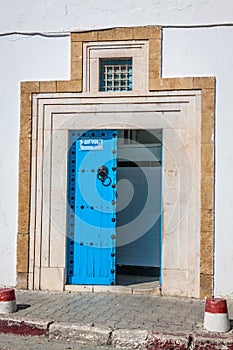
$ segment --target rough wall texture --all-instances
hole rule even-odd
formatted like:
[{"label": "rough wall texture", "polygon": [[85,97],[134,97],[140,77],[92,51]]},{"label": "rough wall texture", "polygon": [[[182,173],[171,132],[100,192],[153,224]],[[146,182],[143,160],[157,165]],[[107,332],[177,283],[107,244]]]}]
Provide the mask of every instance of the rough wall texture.
[{"label": "rough wall texture", "polygon": [[[221,2],[217,0],[155,0],[133,1],[120,0],[116,1],[92,0],[83,1],[69,0],[64,1],[50,0],[36,1],[32,3],[24,0],[19,0],[16,2],[5,0],[1,0],[0,27],[0,31],[8,31],[64,31],[64,28],[69,31],[84,30],[116,26],[131,26],[152,24],[163,25],[215,23],[232,22],[232,12],[233,6],[231,0],[225,0]],[[56,16],[53,15],[56,8]]]}]

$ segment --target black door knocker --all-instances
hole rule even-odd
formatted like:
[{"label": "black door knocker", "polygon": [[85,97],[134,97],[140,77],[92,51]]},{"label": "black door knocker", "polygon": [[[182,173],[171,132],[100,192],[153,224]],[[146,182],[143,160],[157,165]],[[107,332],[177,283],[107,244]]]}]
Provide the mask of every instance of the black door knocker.
[{"label": "black door knocker", "polygon": [[107,167],[103,165],[99,167],[97,171],[97,178],[101,181],[104,186],[110,186],[110,185],[112,181],[108,174],[109,172]]}]

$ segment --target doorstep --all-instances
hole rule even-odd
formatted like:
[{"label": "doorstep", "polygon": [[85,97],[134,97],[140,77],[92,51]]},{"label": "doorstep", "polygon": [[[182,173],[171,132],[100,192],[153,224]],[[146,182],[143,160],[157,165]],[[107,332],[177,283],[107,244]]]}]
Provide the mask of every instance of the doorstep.
[{"label": "doorstep", "polygon": [[[88,293],[115,293],[124,294],[145,295],[155,295],[157,296],[161,294],[160,283],[156,280],[151,280],[147,282],[135,283],[130,284],[130,278],[125,277],[119,279],[119,284],[114,286],[98,285],[65,285],[65,291],[71,292]],[[128,280],[128,283],[125,282]]]}]

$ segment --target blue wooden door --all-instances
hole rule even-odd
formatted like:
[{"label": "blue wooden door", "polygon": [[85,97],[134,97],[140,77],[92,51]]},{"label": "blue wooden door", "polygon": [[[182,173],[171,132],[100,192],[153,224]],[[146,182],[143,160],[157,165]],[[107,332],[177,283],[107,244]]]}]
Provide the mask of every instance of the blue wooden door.
[{"label": "blue wooden door", "polygon": [[68,195],[68,239],[67,262],[67,275],[69,284],[89,284],[114,285],[116,277],[115,261],[116,249],[116,177],[117,167],[116,163],[117,155],[117,130],[92,130],[90,131],[70,131],[70,138],[69,163]]}]

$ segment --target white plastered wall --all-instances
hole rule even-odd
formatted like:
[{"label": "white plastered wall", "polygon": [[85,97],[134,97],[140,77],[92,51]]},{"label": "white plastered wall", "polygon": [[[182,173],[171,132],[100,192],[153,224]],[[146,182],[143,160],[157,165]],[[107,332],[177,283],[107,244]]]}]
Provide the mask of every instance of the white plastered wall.
[{"label": "white plastered wall", "polygon": [[18,155],[20,108],[20,81],[35,80],[64,79],[69,78],[69,38],[56,38],[52,39],[40,37],[14,36],[0,37],[0,74],[1,78],[0,89],[0,103],[1,107],[0,120],[0,242],[0,286],[14,286],[16,282],[15,278],[16,258],[17,209],[18,187],[17,189],[18,173]]},{"label": "white plastered wall", "polygon": [[8,1],[10,0],[1,0],[0,27],[2,31],[65,31],[86,30],[120,26],[159,25],[167,25],[217,23],[231,22],[233,5],[231,0],[135,0],[88,0],[84,1],[70,0],[56,1],[58,0],[30,0],[30,4],[27,0]]},{"label": "white plastered wall", "polygon": [[[134,1],[124,0],[91,0],[80,2],[73,0],[56,1],[52,0],[33,1],[20,0],[16,1],[2,0],[0,15],[0,70],[1,74],[0,91],[1,118],[0,135],[0,237],[1,241],[0,250],[1,267],[0,272],[0,285],[15,285],[15,255],[17,222],[17,177],[19,114],[19,81],[40,80],[69,79],[69,36],[60,37],[61,33],[78,30],[86,30],[120,26],[159,25],[199,25],[233,23],[233,0],[138,0]],[[216,172],[216,245],[215,268],[215,295],[233,295],[233,274],[232,270],[233,248],[231,242],[233,223],[232,211],[233,205],[233,196],[232,175],[233,171],[231,130],[232,126],[232,81],[233,71],[232,58],[233,26],[216,28],[180,29],[172,28],[163,30],[163,76],[202,76],[215,75],[217,79],[217,90],[216,101],[217,105]],[[59,31],[58,37],[47,37],[24,35],[5,35],[17,31],[42,33]]]},{"label": "white plastered wall", "polygon": [[215,239],[215,264],[214,291],[216,296],[233,296],[233,271],[232,267],[233,257],[232,233],[233,231],[233,218],[232,214],[233,206],[233,188],[232,184],[233,166],[233,140],[232,136],[233,120],[232,116],[233,106],[232,78],[233,74],[233,67],[231,58],[233,55],[233,27],[228,28],[184,29],[166,29],[163,31],[164,35],[163,48],[163,77],[186,76],[216,76],[216,176],[215,197],[216,219],[215,228],[216,232]]}]

